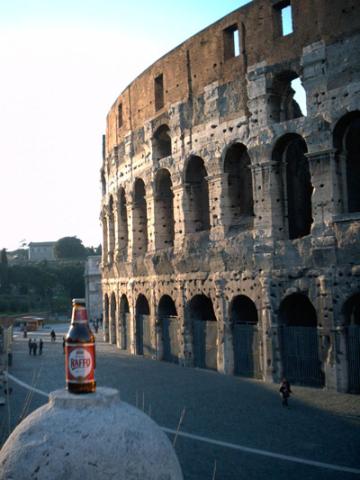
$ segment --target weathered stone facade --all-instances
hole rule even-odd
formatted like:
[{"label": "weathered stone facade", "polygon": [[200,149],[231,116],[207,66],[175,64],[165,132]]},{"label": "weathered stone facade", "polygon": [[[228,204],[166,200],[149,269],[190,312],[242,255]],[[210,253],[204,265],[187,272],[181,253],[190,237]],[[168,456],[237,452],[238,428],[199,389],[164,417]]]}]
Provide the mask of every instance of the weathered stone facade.
[{"label": "weathered stone facade", "polygon": [[[105,339],[131,352],[233,374],[252,376],[268,381],[278,381],[283,374],[295,382],[346,391],[359,392],[360,259],[360,3],[353,0],[255,0],[198,33],[153,64],[122,92],[108,114],[101,176],[103,192],[102,203],[103,245],[102,280]],[[292,81],[299,78],[306,93],[306,116],[293,98]],[[286,7],[292,15],[293,32],[284,34],[282,15]]]}]

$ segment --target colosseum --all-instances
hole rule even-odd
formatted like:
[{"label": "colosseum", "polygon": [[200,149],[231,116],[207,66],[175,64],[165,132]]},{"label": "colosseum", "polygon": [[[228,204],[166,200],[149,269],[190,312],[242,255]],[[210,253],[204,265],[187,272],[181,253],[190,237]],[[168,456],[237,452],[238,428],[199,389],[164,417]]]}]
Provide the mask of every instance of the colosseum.
[{"label": "colosseum", "polygon": [[[360,1],[350,0],[253,0],[190,38],[151,65],[122,92],[109,111],[103,145],[101,222],[103,230],[102,286],[105,340],[132,354],[177,363],[181,366],[211,369],[224,374],[251,377],[267,382],[277,382],[284,375],[296,384],[327,388],[344,392],[360,393]],[[303,93],[304,102],[295,100],[296,88]]]}]

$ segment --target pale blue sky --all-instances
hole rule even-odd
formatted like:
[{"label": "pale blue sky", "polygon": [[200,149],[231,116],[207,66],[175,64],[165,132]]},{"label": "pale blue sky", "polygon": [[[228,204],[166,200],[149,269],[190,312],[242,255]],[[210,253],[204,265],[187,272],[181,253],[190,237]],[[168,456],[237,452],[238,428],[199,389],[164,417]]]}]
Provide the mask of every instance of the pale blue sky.
[{"label": "pale blue sky", "polygon": [[16,249],[23,238],[27,241],[54,241],[64,236],[79,236],[87,246],[97,245],[102,241],[99,217],[101,197],[99,175],[101,164],[101,137],[104,132],[106,114],[118,95],[133,79],[158,58],[189,37],[249,1],[241,0],[183,0],[179,2],[160,1],[82,0],[2,0],[0,4],[0,156],[1,166],[0,209],[1,217],[0,248]]}]

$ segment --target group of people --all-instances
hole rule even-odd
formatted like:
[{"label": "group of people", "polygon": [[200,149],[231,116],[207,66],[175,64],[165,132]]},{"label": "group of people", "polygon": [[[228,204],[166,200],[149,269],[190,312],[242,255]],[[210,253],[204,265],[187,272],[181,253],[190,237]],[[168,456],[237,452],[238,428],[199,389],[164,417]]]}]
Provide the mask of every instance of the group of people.
[{"label": "group of people", "polygon": [[29,355],[33,355],[36,356],[38,351],[39,351],[39,355],[42,355],[43,347],[43,339],[42,341],[41,337],[38,343],[36,337],[35,339],[29,338],[28,344],[29,350]]}]

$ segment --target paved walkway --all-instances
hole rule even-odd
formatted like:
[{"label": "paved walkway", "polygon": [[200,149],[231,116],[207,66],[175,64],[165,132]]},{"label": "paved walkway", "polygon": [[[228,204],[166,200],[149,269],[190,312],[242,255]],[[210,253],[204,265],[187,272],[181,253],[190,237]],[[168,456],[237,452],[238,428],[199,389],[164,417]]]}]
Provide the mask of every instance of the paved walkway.
[{"label": "paved walkway", "polygon": [[[335,480],[360,478],[360,397],[295,386],[288,410],[282,408],[277,385],[265,385],[261,382],[222,375],[211,371],[192,369],[124,354],[114,346],[103,343],[98,334],[96,375],[98,385],[119,388],[122,400],[139,407],[149,414],[167,431],[172,441],[182,418],[175,446],[186,480],[287,479],[326,479]],[[64,386],[64,361],[61,342],[62,333],[59,329],[57,343],[50,343],[49,330],[43,337],[45,341],[43,356],[28,356],[27,341],[18,336],[14,344],[13,365],[8,373],[31,387],[22,386],[11,380],[13,391],[6,406],[1,408],[3,440],[20,419],[47,401],[46,393]]]}]

